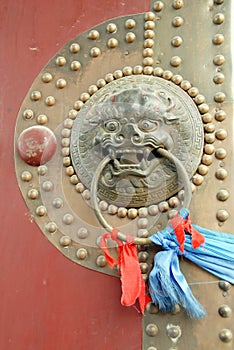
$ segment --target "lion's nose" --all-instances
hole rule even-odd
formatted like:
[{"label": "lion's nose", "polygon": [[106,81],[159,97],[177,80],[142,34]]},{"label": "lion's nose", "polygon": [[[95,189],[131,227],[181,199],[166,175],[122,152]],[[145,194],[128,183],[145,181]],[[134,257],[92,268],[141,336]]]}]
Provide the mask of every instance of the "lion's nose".
[{"label": "lion's nose", "polygon": [[126,123],[128,124],[123,125],[121,129],[116,136],[120,140],[122,140],[122,144],[123,143],[127,141],[131,141],[132,144],[139,144],[142,140],[142,134],[141,132],[136,125],[131,123]]}]

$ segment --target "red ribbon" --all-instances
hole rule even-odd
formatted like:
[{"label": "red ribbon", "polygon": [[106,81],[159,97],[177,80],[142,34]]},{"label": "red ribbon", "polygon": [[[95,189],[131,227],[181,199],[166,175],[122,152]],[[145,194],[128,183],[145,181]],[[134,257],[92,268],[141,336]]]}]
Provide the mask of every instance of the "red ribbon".
[{"label": "red ribbon", "polygon": [[[137,250],[136,246],[134,243],[134,237],[128,236],[127,238],[127,242],[125,243],[118,239],[117,234],[118,234],[118,230],[114,228],[111,233],[105,233],[101,238],[100,242],[100,246],[103,251],[107,261],[108,265],[112,268],[118,268],[120,272],[121,276],[121,285],[122,291],[121,304],[125,306],[129,306],[134,305],[137,299],[139,300],[140,309],[142,314],[144,313],[145,305],[145,283],[142,277],[140,266],[138,261]],[[111,239],[117,242],[118,246],[118,260],[110,256],[109,250],[107,246],[107,239]]]},{"label": "red ribbon", "polygon": [[192,246],[194,249],[199,247],[200,245],[204,244],[205,240],[204,236],[200,233],[192,226],[190,218],[190,215],[188,215],[187,219],[185,219],[178,215],[177,214],[174,218],[169,221],[169,222],[173,228],[179,244],[179,248],[182,253],[184,253],[185,233],[190,233],[192,237]]}]

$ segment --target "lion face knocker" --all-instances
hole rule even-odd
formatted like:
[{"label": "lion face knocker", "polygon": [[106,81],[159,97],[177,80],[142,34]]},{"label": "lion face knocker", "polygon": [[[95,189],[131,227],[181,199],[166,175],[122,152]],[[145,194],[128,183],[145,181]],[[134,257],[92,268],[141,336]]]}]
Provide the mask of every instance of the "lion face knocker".
[{"label": "lion face knocker", "polygon": [[[137,76],[123,78],[111,83],[93,96],[79,113],[74,125],[71,140],[71,155],[73,164],[80,179],[87,188],[89,189],[96,167],[108,154],[112,160],[105,167],[99,182],[98,197],[116,205],[128,207],[137,207],[146,206],[157,203],[170,197],[177,192],[183,185],[177,175],[175,165],[160,156],[157,149],[162,148],[174,154],[184,166],[189,177],[194,173],[200,160],[203,140],[203,128],[200,115],[188,96],[183,91],[172,84],[155,77]],[[197,128],[194,134],[193,127]]]}]

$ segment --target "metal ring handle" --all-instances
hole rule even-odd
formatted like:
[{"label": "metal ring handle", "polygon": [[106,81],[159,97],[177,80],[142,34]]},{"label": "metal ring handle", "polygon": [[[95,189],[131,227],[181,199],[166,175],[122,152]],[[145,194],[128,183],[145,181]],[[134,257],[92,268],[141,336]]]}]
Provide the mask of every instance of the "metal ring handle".
[{"label": "metal ring handle", "polygon": [[[102,215],[97,199],[97,189],[98,181],[105,167],[110,161],[112,159],[108,154],[103,160],[97,168],[92,180],[91,187],[91,201],[95,214],[97,218],[100,223],[107,231],[112,232],[113,228]],[[177,171],[181,178],[183,182],[184,186],[184,193],[185,193],[183,206],[188,208],[191,198],[191,186],[189,178],[185,169],[182,163],[170,152],[163,148],[159,148],[157,151],[161,156],[167,159],[171,162],[175,164]],[[146,245],[152,243],[149,238],[140,238],[136,237],[133,242],[138,245]],[[123,241],[127,241],[127,236],[123,233],[119,231],[117,235],[119,239]]]}]

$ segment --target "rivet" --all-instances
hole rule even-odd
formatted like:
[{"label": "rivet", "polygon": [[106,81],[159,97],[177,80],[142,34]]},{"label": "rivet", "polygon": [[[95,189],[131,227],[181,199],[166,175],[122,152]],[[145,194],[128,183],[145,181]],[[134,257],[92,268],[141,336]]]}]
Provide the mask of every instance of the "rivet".
[{"label": "rivet", "polygon": [[177,16],[173,18],[172,23],[174,27],[178,27],[182,25],[183,25],[184,21],[182,17],[178,16]]},{"label": "rivet", "polygon": [[70,156],[65,156],[63,159],[63,164],[66,168],[67,167],[71,165],[71,161]]},{"label": "rivet", "polygon": [[42,80],[44,83],[48,83],[51,82],[51,81],[53,77],[51,76],[53,75],[47,72],[42,75]]},{"label": "rivet", "polygon": [[178,56],[173,56],[170,61],[171,66],[176,67],[180,66],[182,62],[182,59]]},{"label": "rivet", "polygon": [[132,19],[127,19],[129,20],[126,20],[125,24],[125,28],[130,29],[134,28],[136,25],[136,21]]},{"label": "rivet", "polygon": [[71,129],[72,128],[74,123],[72,119],[68,118],[66,118],[63,123],[63,126],[66,128]]},{"label": "rivet", "polygon": [[94,40],[98,39],[100,35],[98,31],[96,30],[91,30],[88,34],[88,38],[92,40]]},{"label": "rivet", "polygon": [[152,48],[154,45],[154,40],[149,38],[145,40],[144,43],[144,47],[147,48]]},{"label": "rivet", "polygon": [[220,33],[216,34],[215,34],[213,38],[213,42],[215,45],[219,45],[223,43],[224,42],[224,38],[223,34],[218,34]]},{"label": "rivet", "polygon": [[56,58],[56,64],[59,66],[64,66],[66,63],[66,58],[62,56],[60,56]]},{"label": "rivet", "polygon": [[48,170],[46,165],[42,165],[38,167],[37,172],[38,170],[38,175],[42,176],[46,174]]},{"label": "rivet", "polygon": [[174,9],[181,9],[182,8],[184,4],[183,0],[173,0],[173,5],[172,5]]},{"label": "rivet", "polygon": [[62,207],[63,205],[63,200],[61,198],[57,197],[58,198],[53,199],[52,204],[56,209],[58,209]]},{"label": "rivet", "polygon": [[72,176],[74,173],[74,168],[72,166],[68,166],[66,169],[66,173],[68,176]]},{"label": "rivet", "polygon": [[133,67],[133,73],[137,75],[138,74],[142,74],[143,70],[143,67],[140,65],[136,65],[138,66]]},{"label": "rivet", "polygon": [[83,107],[84,104],[83,101],[79,100],[75,102],[74,104],[74,108],[77,112],[78,111]]},{"label": "rivet", "polygon": [[152,30],[146,30],[144,33],[145,40],[146,39],[153,39],[155,35],[154,31]]},{"label": "rivet", "polygon": [[70,138],[63,138],[61,141],[61,145],[64,147],[68,147],[70,144]]},{"label": "rivet", "polygon": [[96,262],[97,266],[101,267],[105,267],[107,264],[107,263],[106,259],[104,255],[99,255],[96,260]]},{"label": "rivet", "polygon": [[75,175],[75,174],[70,177],[70,182],[74,185],[78,184],[79,181],[77,175]]},{"label": "rivet", "polygon": [[198,88],[194,87],[191,87],[188,91],[189,96],[193,98],[197,96],[199,93],[199,92]]},{"label": "rivet", "polygon": [[90,97],[91,96],[87,93],[85,92],[80,95],[80,99],[82,102],[86,102]]},{"label": "rivet", "polygon": [[199,94],[194,98],[194,102],[198,105],[201,104],[205,102],[205,97],[203,95]]},{"label": "rivet", "polygon": [[219,140],[225,140],[227,137],[227,131],[223,129],[218,129],[215,134],[216,138]]},{"label": "rivet", "polygon": [[63,128],[61,132],[61,136],[65,138],[69,138],[71,134],[71,130],[67,128]]},{"label": "rivet", "polygon": [[45,215],[46,215],[47,211],[45,206],[41,205],[42,206],[38,206],[36,209],[36,214],[41,217]]},{"label": "rivet", "polygon": [[140,265],[141,273],[144,274],[148,272],[149,268],[148,264],[144,262],[141,262]]},{"label": "rivet", "polygon": [[213,61],[215,65],[220,66],[224,64],[225,62],[225,57],[223,55],[219,54],[215,56]]},{"label": "rivet", "polygon": [[154,62],[153,58],[149,57],[145,57],[143,60],[143,65],[146,66],[152,66]]},{"label": "rivet", "polygon": [[176,36],[172,38],[171,42],[172,46],[177,47],[178,47],[182,44],[183,40],[180,36]]},{"label": "rivet", "polygon": [[112,73],[109,73],[105,75],[105,79],[107,83],[109,83],[113,81],[114,79],[114,77]]},{"label": "rivet", "polygon": [[55,98],[52,96],[47,96],[45,100],[46,105],[50,106],[50,107],[54,105],[55,103]]},{"label": "rivet", "polygon": [[173,76],[171,80],[173,80],[171,81],[177,85],[181,84],[182,80],[183,82],[183,77],[180,75],[177,74]]},{"label": "rivet", "polygon": [[213,163],[213,159],[212,155],[204,154],[202,157],[202,163],[207,166],[211,165]]},{"label": "rivet", "polygon": [[225,19],[225,17],[223,13],[219,13],[215,14],[215,15],[213,19],[214,24],[215,24],[219,25],[223,23]]},{"label": "rivet", "polygon": [[146,75],[152,75],[153,71],[154,70],[152,66],[145,66],[143,69],[143,73]]},{"label": "rivet", "polygon": [[211,144],[215,142],[216,138],[215,139],[215,134],[213,133],[206,133],[204,136],[204,138],[205,142]]},{"label": "rivet", "polygon": [[75,186],[75,188],[78,193],[82,193],[83,192],[85,188],[83,184],[80,182]]},{"label": "rivet", "polygon": [[37,120],[37,124],[42,125],[46,124],[48,121],[48,117],[46,115],[42,114],[41,113],[38,117],[37,115],[36,122]]},{"label": "rivet", "polygon": [[39,91],[32,91],[31,96],[30,94],[31,100],[36,101],[40,100],[42,95],[41,96],[41,92]]},{"label": "rivet", "polygon": [[224,0],[214,0],[214,3],[220,5],[218,4],[223,4]]},{"label": "rivet", "polygon": [[233,338],[233,334],[232,334],[231,330],[227,329],[224,329],[220,331],[219,336],[221,341],[225,343],[227,343],[231,342]]},{"label": "rivet", "polygon": [[76,71],[80,70],[81,66],[81,63],[78,61],[72,61],[70,66],[71,68],[71,70]]},{"label": "rivet", "polygon": [[190,89],[191,87],[191,83],[187,80],[183,80],[180,85],[182,89],[186,91]]},{"label": "rivet", "polygon": [[112,33],[113,33],[117,31],[117,27],[116,24],[112,23],[109,23],[107,26],[107,32]]},{"label": "rivet", "polygon": [[87,189],[85,189],[82,194],[83,199],[86,200],[90,200],[91,196],[90,191]]},{"label": "rivet", "polygon": [[63,147],[61,151],[61,155],[64,157],[66,157],[70,155],[70,151],[69,147]]},{"label": "rivet", "polygon": [[172,315],[176,315],[176,314],[180,313],[181,309],[180,305],[179,304],[175,304],[174,306],[174,310],[172,311]]},{"label": "rivet", "polygon": [[110,48],[114,48],[118,46],[118,40],[115,38],[110,38],[107,43],[107,46]]},{"label": "rivet", "polygon": [[141,218],[146,218],[148,215],[148,211],[146,207],[141,207],[143,208],[139,208],[138,211],[138,216]]},{"label": "rivet", "polygon": [[198,174],[195,174],[192,179],[193,183],[197,186],[200,186],[203,182],[204,179],[202,175]]},{"label": "rivet", "polygon": [[118,209],[118,207],[112,204],[111,203],[108,207],[108,213],[111,215],[115,215],[117,213]]},{"label": "rivet", "polygon": [[198,104],[198,109],[201,114],[205,114],[209,111],[209,107],[208,104],[203,103],[199,105]]},{"label": "rivet", "polygon": [[22,181],[27,182],[31,181],[32,177],[32,176],[31,172],[27,171],[23,171],[21,175],[21,177]]},{"label": "rivet", "polygon": [[38,198],[39,196],[39,191],[36,189],[30,189],[27,194],[29,199],[32,199],[33,200]]},{"label": "rivet", "polygon": [[73,53],[78,53],[80,50],[80,45],[77,43],[72,43],[70,46],[70,52]]},{"label": "rivet", "polygon": [[128,216],[131,220],[132,219],[136,218],[138,213],[137,211],[138,210],[134,208],[130,208],[128,211]]},{"label": "rivet", "polygon": [[226,112],[223,110],[218,110],[215,114],[215,118],[216,120],[221,122],[225,120],[226,116]]},{"label": "rivet", "polygon": [[232,309],[227,305],[221,305],[218,310],[219,313],[221,317],[226,318],[227,318],[231,317],[232,313]]},{"label": "rivet", "polygon": [[159,210],[157,205],[152,205],[148,207],[148,211],[149,215],[154,216],[158,214]]},{"label": "rivet", "polygon": [[143,50],[143,57],[153,57],[153,53],[154,55],[153,49],[149,48],[147,48]]},{"label": "rivet", "polygon": [[206,144],[204,147],[204,152],[208,155],[212,155],[213,154],[215,150],[214,145],[210,144]]},{"label": "rivet", "polygon": [[50,222],[46,224],[45,228],[47,232],[51,233],[55,233],[57,230],[57,226],[55,222]]},{"label": "rivet", "polygon": [[99,79],[96,84],[97,84],[98,88],[102,88],[103,87],[106,85],[106,81],[103,79]]},{"label": "rivet", "polygon": [[227,210],[221,209],[219,210],[218,210],[216,214],[216,218],[221,222],[225,222],[229,217],[229,212],[228,214]]},{"label": "rivet", "polygon": [[142,251],[138,253],[138,258],[139,262],[146,262],[147,261],[149,256],[148,252],[146,252]]},{"label": "rivet", "polygon": [[101,51],[98,47],[95,47],[91,48],[90,52],[90,56],[95,58],[101,55]]},{"label": "rivet", "polygon": [[216,196],[219,201],[225,201],[229,198],[229,194],[230,195],[228,191],[224,189],[220,189],[222,190],[219,190]]},{"label": "rivet", "polygon": [[159,12],[163,9],[164,5],[162,1],[156,1],[153,5],[153,9],[157,12]]},{"label": "rivet", "polygon": [[200,175],[205,176],[208,172],[208,167],[206,165],[202,164],[200,164],[198,168],[198,171]]},{"label": "rivet", "polygon": [[123,68],[123,74],[126,76],[132,75],[132,67],[128,66],[127,66]]},{"label": "rivet", "polygon": [[23,116],[24,118],[28,120],[33,118],[34,114],[34,112],[30,109],[26,109],[25,111],[24,109]]},{"label": "rivet", "polygon": [[167,326],[167,334],[169,338],[173,339],[178,338],[181,334],[181,330],[179,326],[173,325],[171,324]]},{"label": "rivet", "polygon": [[219,180],[225,180],[227,177],[228,173],[226,169],[221,168],[217,170],[215,174],[216,178]]},{"label": "rivet", "polygon": [[231,288],[231,284],[229,282],[225,281],[220,281],[219,284],[219,288],[224,291],[226,292]]},{"label": "rivet", "polygon": [[62,220],[64,224],[69,225],[73,223],[74,219],[73,215],[68,213],[66,215],[65,213]]},{"label": "rivet", "polygon": [[67,84],[66,80],[61,78],[62,79],[58,79],[56,82],[56,87],[60,89],[64,88],[64,86],[65,88]]},{"label": "rivet", "polygon": [[212,123],[208,123],[204,126],[204,130],[209,133],[210,133],[214,132],[215,128],[215,125]]},{"label": "rivet", "polygon": [[119,209],[118,207],[118,212],[117,213],[118,217],[123,218],[127,216],[128,210],[124,207],[120,207]]},{"label": "rivet", "polygon": [[153,346],[151,346],[146,349],[147,350],[157,350],[157,348]]},{"label": "rivet", "polygon": [[163,70],[161,67],[156,67],[153,72],[154,74],[154,76],[162,77],[164,71]]},{"label": "rivet", "polygon": [[178,197],[180,201],[183,201],[184,199],[184,190],[180,190],[178,193]]},{"label": "rivet", "polygon": [[215,155],[217,159],[224,159],[226,157],[227,153],[225,149],[223,148],[219,148],[217,149],[216,150]]},{"label": "rivet", "polygon": [[168,201],[169,206],[172,208],[174,208],[178,206],[180,202],[178,198],[176,197],[171,197]]},{"label": "rivet", "polygon": [[145,15],[145,21],[154,21],[155,19],[155,14],[152,12],[146,12]]},{"label": "rivet", "polygon": [[72,119],[76,119],[78,113],[77,110],[73,109],[71,109],[68,114],[69,118]]},{"label": "rivet", "polygon": [[151,323],[146,326],[146,331],[147,335],[151,337],[155,337],[158,333],[158,328],[155,324]]},{"label": "rivet", "polygon": [[146,21],[144,25],[145,30],[151,29],[152,31],[155,27],[155,22],[153,21]]},{"label": "rivet", "polygon": [[50,181],[48,180],[42,183],[42,189],[46,192],[48,192],[52,190],[53,188],[53,183]]},{"label": "rivet", "polygon": [[139,217],[138,222],[137,224],[138,228],[142,229],[147,228],[148,224],[148,219],[146,218],[140,218]]},{"label": "rivet", "polygon": [[88,89],[88,93],[91,95],[92,95],[98,91],[98,87],[95,85],[90,85]]},{"label": "rivet", "polygon": [[223,73],[219,73],[215,74],[215,75],[213,79],[214,83],[217,84],[222,84],[224,81],[225,77]]},{"label": "rivet", "polygon": [[136,37],[136,35],[132,32],[128,32],[125,37],[126,42],[129,43],[133,43],[135,41]]},{"label": "rivet", "polygon": [[221,103],[225,101],[226,96],[225,93],[221,92],[217,92],[216,94],[215,92],[214,99],[217,103]]},{"label": "rivet", "polygon": [[79,260],[85,260],[87,258],[88,254],[87,250],[85,248],[81,248],[77,250],[76,255]]},{"label": "rivet", "polygon": [[103,200],[99,202],[99,206],[100,210],[105,211],[108,209],[108,203],[105,201]]},{"label": "rivet", "polygon": [[213,117],[210,113],[206,113],[202,115],[202,120],[204,124],[211,123],[213,121]]},{"label": "rivet", "polygon": [[59,241],[60,245],[64,247],[68,247],[71,243],[71,237],[67,236],[62,236]]},{"label": "rivet", "polygon": [[160,212],[165,212],[169,210],[169,205],[167,201],[163,201],[158,204],[158,208]]},{"label": "rivet", "polygon": [[173,77],[173,73],[171,71],[167,70],[166,69],[163,73],[163,75],[162,75],[164,79],[169,80]]},{"label": "rivet", "polygon": [[78,229],[77,233],[77,237],[81,239],[86,239],[88,237],[89,233],[88,229],[84,227],[82,227]]}]

